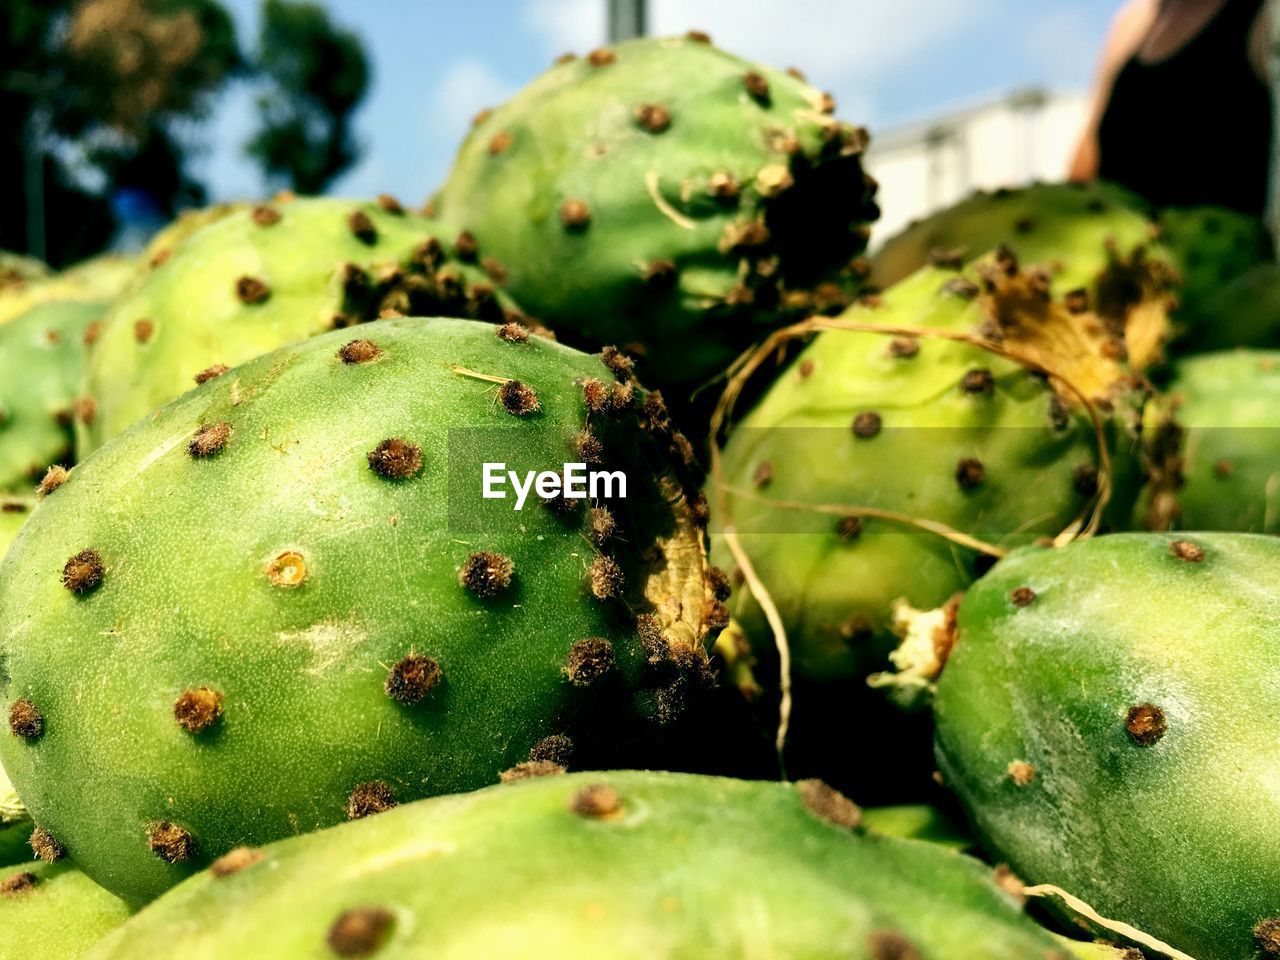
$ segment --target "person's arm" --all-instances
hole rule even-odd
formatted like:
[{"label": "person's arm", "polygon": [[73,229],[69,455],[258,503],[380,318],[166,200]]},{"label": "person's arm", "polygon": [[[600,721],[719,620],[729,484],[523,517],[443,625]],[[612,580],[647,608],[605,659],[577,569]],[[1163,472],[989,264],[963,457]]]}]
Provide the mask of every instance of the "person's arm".
[{"label": "person's arm", "polygon": [[1251,64],[1258,77],[1265,83],[1270,83],[1269,65],[1271,46],[1271,23],[1269,11],[1271,3],[1263,3],[1252,28],[1249,40],[1249,55]]},{"label": "person's arm", "polygon": [[1069,167],[1068,178],[1073,181],[1088,181],[1096,178],[1100,160],[1098,137],[1101,121],[1107,107],[1115,80],[1122,67],[1137,50],[1155,18],[1157,11],[1157,0],[1129,0],[1113,19],[1110,30],[1104,45],[1091,96],[1087,121]]}]

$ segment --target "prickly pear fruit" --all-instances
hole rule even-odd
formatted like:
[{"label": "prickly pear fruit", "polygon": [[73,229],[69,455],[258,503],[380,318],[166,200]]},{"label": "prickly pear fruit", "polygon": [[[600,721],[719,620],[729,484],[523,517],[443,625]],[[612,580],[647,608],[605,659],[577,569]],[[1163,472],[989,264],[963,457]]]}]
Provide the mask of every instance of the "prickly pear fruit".
[{"label": "prickly pear fruit", "polygon": [[[1110,455],[1110,513],[1128,519],[1136,495],[1138,458],[1130,421],[1140,397],[1117,359],[1114,339],[1094,316],[1043,291],[1043,276],[1003,255],[974,273],[926,267],[879,298],[802,331],[818,334],[733,428],[724,449],[719,477],[711,482],[713,556],[725,569],[740,569],[721,531],[730,526],[782,616],[797,677],[825,680],[863,677],[880,666],[891,647],[895,600],[904,599],[915,607],[937,607],[984,569],[984,551],[1059,534],[1100,506],[1100,455],[1093,426],[1079,395],[1037,370],[1041,365],[1066,377],[1099,411]],[[736,593],[730,610],[759,656],[769,656],[775,639],[751,590]],[[898,335],[837,328],[841,324],[878,324]],[[756,358],[772,357],[778,344],[766,342]],[[977,338],[988,348],[948,337]]]},{"label": "prickly pear fruit", "polygon": [[[73,411],[82,407],[77,397],[85,360],[85,337],[95,320],[102,315],[104,304],[93,302],[60,301],[39,305],[0,328],[0,491],[30,490],[53,464],[68,466],[74,461],[72,421]],[[79,409],[83,415],[92,415],[85,409]]]},{"label": "prickly pear fruit", "polygon": [[1280,348],[1280,264],[1263,264],[1248,271],[1206,296],[1199,305],[1196,320],[1178,345],[1182,352],[1188,354],[1244,347],[1267,348]]},{"label": "prickly pear fruit", "polygon": [[1178,306],[1174,316],[1176,323],[1193,342],[1197,338],[1198,328],[1210,319],[1204,315],[1205,305],[1214,299],[1222,287],[1257,266],[1274,261],[1275,253],[1271,236],[1260,219],[1227,208],[1207,207],[1163,208],[1156,219],[1160,246],[1179,273]]},{"label": "prickly pear fruit", "polygon": [[1082,941],[1054,935],[1065,952],[1078,960],[1145,960],[1144,954],[1136,948],[1122,946],[1100,941]]},{"label": "prickly pear fruit", "polygon": [[968,260],[1004,244],[1024,263],[1048,269],[1054,294],[1088,298],[1101,318],[1124,333],[1131,362],[1139,369],[1159,359],[1172,331],[1168,316],[1173,303],[1166,292],[1175,279],[1164,252],[1152,249],[1153,228],[1144,202],[1124,189],[1110,184],[1047,183],[1014,190],[980,191],[959,203],[912,225],[884,243],[872,259],[871,284],[884,290],[931,261]]},{"label": "prickly pear fruit", "polygon": [[0,767],[0,867],[30,859],[32,851],[27,842],[32,831],[33,825],[24,805],[20,801],[3,767]]},{"label": "prickly pear fruit", "polygon": [[924,841],[960,851],[974,847],[974,841],[963,824],[944,811],[926,804],[905,804],[863,809],[864,822],[868,828],[879,834]]},{"label": "prickly pear fruit", "polygon": [[173,255],[174,249],[199,230],[230,215],[244,211],[249,208],[244,202],[218,204],[186,210],[152,236],[139,258],[139,263],[134,282],[140,282],[150,271],[163,265]]},{"label": "prickly pear fruit", "polygon": [[[29,859],[31,851],[27,843],[32,827],[32,822],[2,766],[0,766],[0,866]],[[0,560],[2,560],[9,546],[16,537],[34,505],[29,499],[0,499]]]},{"label": "prickly pear fruit", "polygon": [[21,288],[31,281],[46,279],[52,274],[52,270],[42,261],[34,257],[5,250],[0,250],[0,295],[6,294]]},{"label": "prickly pear fruit", "polygon": [[130,910],[122,901],[94,883],[64,860],[58,864],[30,863],[0,868],[0,955],[8,960],[35,958],[39,960],[78,960],[108,932],[128,918]]},{"label": "prickly pear fruit", "polygon": [[24,497],[0,497],[0,559],[2,559],[9,546],[16,538],[18,533],[34,506],[32,499]]},{"label": "prickly pear fruit", "polygon": [[434,224],[385,198],[380,204],[328,199],[296,199],[230,211],[182,238],[122,297],[110,309],[89,361],[85,389],[95,408],[93,419],[77,419],[77,445],[82,456],[203,379],[295,340],[384,315],[468,316],[497,321],[504,319],[506,299],[482,270],[466,262],[476,251],[464,244],[465,257],[459,257],[456,242]]},{"label": "prickly pear fruit", "polygon": [[[11,275],[9,284],[0,283],[0,326],[10,321],[39,305],[61,301],[82,301],[105,302],[113,298],[125,287],[135,271],[135,262],[130,258],[109,253],[82,262],[50,276],[44,277],[15,279]],[[0,263],[0,273],[5,269]]]},{"label": "prickly pear fruit", "polygon": [[407,805],[378,817],[256,850],[239,850],[151,906],[102,941],[93,955],[97,960],[154,955],[269,956],[285,960],[322,955],[400,957],[640,958],[683,956],[831,957],[833,949],[852,960],[923,957],[963,960],[1047,960],[1064,956],[979,862],[932,845],[862,832],[857,806],[820,782],[768,783],[662,773],[624,771],[548,777]]},{"label": "prickly pear fruit", "polygon": [[440,218],[469,233],[504,266],[514,298],[572,341],[626,344],[641,355],[642,372],[655,383],[693,384],[721,371],[738,352],[788,315],[801,316],[838,304],[843,294],[832,281],[863,251],[874,208],[874,184],[862,172],[860,158],[867,141],[865,132],[833,119],[833,100],[795,77],[751,63],[711,46],[704,35],[631,41],[558,64],[505,105],[479,115],[436,202]]},{"label": "prickly pear fruit", "polygon": [[[88,458],[35,511],[0,567],[0,652],[8,668],[0,695],[13,732],[0,738],[0,757],[36,820],[96,880],[133,903],[143,902],[238,844],[266,842],[422,796],[482,786],[522,762],[591,765],[619,760],[631,740],[659,732],[707,677],[706,645],[723,622],[722,585],[706,567],[696,488],[670,449],[688,443],[667,433],[660,400],[635,385],[627,358],[612,350],[593,358],[508,325],[413,317],[311,338],[212,379]],[[482,498],[483,462],[502,462],[520,474],[586,462],[626,475],[625,499],[595,483],[590,504],[539,487],[519,513],[513,501]]]},{"label": "prickly pear fruit", "polygon": [[1280,614],[1280,539],[1248,534],[1196,533],[1184,535],[1118,534],[1073,543],[1062,549],[1027,548],[1008,556],[966,592],[936,692],[937,755],[944,780],[960,797],[986,847],[1027,883],[1056,885],[1111,920],[1125,922],[1200,960],[1272,957],[1280,950],[1280,799],[1273,781],[1280,758],[1280,726],[1273,708],[1280,672],[1275,645]]},{"label": "prickly pear fruit", "polygon": [[1171,528],[1280,534],[1280,351],[1238,350],[1189,357],[1175,364],[1167,395],[1147,410],[1147,437],[1154,474],[1140,508],[1147,527],[1159,530]]}]

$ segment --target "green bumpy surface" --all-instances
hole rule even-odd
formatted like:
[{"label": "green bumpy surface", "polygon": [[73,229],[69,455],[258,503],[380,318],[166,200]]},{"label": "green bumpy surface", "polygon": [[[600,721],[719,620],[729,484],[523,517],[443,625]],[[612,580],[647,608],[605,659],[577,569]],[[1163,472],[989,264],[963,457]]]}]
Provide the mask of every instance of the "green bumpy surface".
[{"label": "green bumpy surface", "polygon": [[33,828],[31,819],[17,795],[4,769],[0,766],[0,866],[18,863],[30,860],[32,852],[27,842]]},{"label": "green bumpy surface", "polygon": [[0,497],[0,559],[2,559],[9,546],[15,538],[35,505],[33,498],[23,497]]},{"label": "green bumpy surface", "polygon": [[[498,109],[478,117],[437,200],[440,218],[471,233],[508,271],[512,296],[567,339],[595,344],[617,342],[643,356],[642,375],[660,384],[692,384],[718,373],[765,329],[824,306],[823,297],[842,296],[830,284],[866,246],[866,224],[878,215],[860,161],[866,134],[829,116],[829,98],[793,76],[742,60],[697,39],[669,38],[631,41],[555,66]],[[567,223],[577,202],[590,219]]]},{"label": "green bumpy surface", "polygon": [[908,839],[924,841],[958,851],[963,851],[975,845],[964,824],[946,812],[926,804],[904,804],[863,809],[863,821],[868,828],[880,834]]},{"label": "green bumpy surface", "polygon": [[930,261],[936,253],[956,253],[968,259],[1007,244],[1025,263],[1047,266],[1061,264],[1053,277],[1059,293],[1078,288],[1091,289],[1108,264],[1107,241],[1113,240],[1118,251],[1131,252],[1150,242],[1151,228],[1143,200],[1113,184],[1044,183],[1024,188],[977,192],[961,202],[914,223],[884,242],[872,257],[871,284],[883,289],[896,284]]},{"label": "green bumpy surface", "polygon": [[[1053,390],[1019,363],[966,343],[829,329],[818,334],[734,428],[724,448],[723,491],[711,487],[713,560],[727,569],[737,567],[719,531],[730,523],[784,620],[796,676],[822,680],[859,677],[882,667],[893,644],[890,628],[894,603],[902,597],[919,610],[936,607],[974,580],[979,554],[929,531],[868,515],[857,523],[840,515],[840,508],[872,508],[939,523],[987,542],[1007,546],[1058,534],[1090,506],[1091,496],[1076,474],[1099,463],[1093,428],[1083,409],[1066,410]],[[886,293],[881,303],[851,308],[841,318],[854,322],[973,333],[985,326],[1005,295],[974,300],[954,289],[969,283],[962,274],[927,267]],[[1112,513],[1127,518],[1135,495],[1136,442],[1117,418],[1109,430],[1116,475]],[[741,589],[730,608],[758,653],[768,656],[775,639],[751,591]],[[984,477],[968,489],[957,479],[962,460],[980,463]],[[973,377],[989,377],[986,390],[966,391],[964,383]],[[874,433],[859,435],[858,422],[874,417]],[[1119,413],[1131,402],[1119,393],[1112,398]]]},{"label": "green bumpy surface", "polygon": [[5,293],[23,286],[29,281],[46,279],[52,272],[47,264],[37,258],[7,250],[0,250],[0,293]]},{"label": "green bumpy surface", "polygon": [[293,199],[252,208],[216,208],[175,224],[166,235],[173,240],[166,257],[154,258],[107,314],[89,361],[85,390],[93,406],[76,420],[77,444],[82,457],[165,403],[192,388],[195,376],[216,365],[232,367],[296,340],[377,317],[388,309],[398,314],[463,316],[502,320],[505,312],[492,280],[477,267],[453,257],[454,236],[445,236],[438,225],[412,213],[370,202],[333,199]]},{"label": "green bumpy surface", "polygon": [[85,363],[85,332],[102,313],[105,305],[94,302],[61,301],[38,305],[0,328],[0,491],[30,491],[51,464],[71,464],[73,437],[71,417]]},{"label": "green bumpy surface", "polygon": [[[1156,449],[1166,445],[1172,428],[1177,440],[1177,465],[1167,473],[1177,479],[1166,507],[1163,491],[1148,493],[1146,510],[1153,527],[1280,534],[1280,351],[1239,350],[1205,354],[1184,359],[1175,365],[1167,397],[1148,420]],[[1150,509],[1153,494],[1166,509]]]},{"label": "green bumpy surface", "polygon": [[[1174,317],[1191,347],[1217,332],[1200,328],[1217,324],[1213,315],[1205,312],[1226,285],[1254,268],[1275,260],[1272,240],[1264,224],[1258,219],[1229,209],[1207,207],[1163,208],[1157,219],[1160,244],[1179,273],[1178,308]],[[1238,341],[1225,346],[1245,345]]]},{"label": "green bumpy surface", "polygon": [[136,266],[132,258],[111,254],[104,254],[82,262],[50,276],[10,277],[10,282],[4,283],[5,264],[0,260],[0,325],[6,324],[37,306],[62,301],[82,301],[107,302],[123,290],[135,272]]},{"label": "green bumpy surface", "polygon": [[[491,784],[550,734],[573,739],[573,763],[617,762],[633,736],[650,737],[674,715],[705,671],[714,600],[700,530],[684,493],[696,494],[666,451],[673,438],[643,418],[638,389],[626,411],[586,413],[583,379],[613,380],[602,361],[543,339],[505,342],[492,325],[462,320],[401,318],[361,329],[381,353],[351,364],[338,357],[351,331],[314,337],[211,380],[97,452],[41,503],[0,566],[0,654],[7,666],[0,704],[13,721],[39,711],[38,735],[0,736],[0,757],[34,817],[90,876],[131,902],[144,902],[237,844],[260,843],[341,821],[353,793],[405,800]],[[481,461],[506,461],[511,470],[560,470],[585,426],[602,446],[604,466],[628,473],[627,499],[608,500],[614,530],[606,538],[581,503],[566,517],[532,499],[519,514],[510,500],[481,499]],[[481,377],[516,378],[536,393],[539,411],[514,416],[499,400],[499,385]],[[384,463],[375,452],[393,438],[419,449],[420,463],[408,451]],[[178,841],[153,854],[158,823]],[[217,451],[202,429],[230,428]],[[196,729],[178,723],[184,702]],[[470,557],[494,555],[472,570]],[[436,674],[411,656],[434,660]]]},{"label": "green bumpy surface", "polygon": [[[0,766],[0,866],[19,862],[30,858],[31,850],[27,843],[33,824],[2,766]],[[0,499],[0,561],[5,554],[34,507],[34,501],[24,498]]]},{"label": "green bumpy surface", "polygon": [[386,960],[414,957],[631,958],[675,957],[844,958],[851,960],[1050,960],[1064,956],[976,861],[924,843],[858,832],[824,818],[814,783],[791,785],[647,772],[610,772],[553,777],[414,804],[377,817],[266,848],[260,860],[230,875],[194,877],[105,939],[92,955],[99,960],[169,954],[191,958],[365,956]]},{"label": "green bumpy surface", "polygon": [[1103,916],[1128,923],[1201,960],[1251,960],[1276,954],[1262,949],[1266,930],[1279,931],[1280,889],[1280,798],[1273,779],[1280,762],[1280,729],[1273,704],[1280,679],[1280,539],[1246,534],[1196,533],[1186,535],[1120,534],[1079,542],[1060,550],[1028,549],[1009,556],[969,591],[960,606],[954,647],[940,678],[935,704],[938,761],[946,783],[959,794],[987,848],[1027,882],[1055,884],[1088,903]]},{"label": "green bumpy surface", "polygon": [[1114,184],[1045,183],[1023,188],[980,191],[960,203],[913,224],[884,242],[873,256],[870,280],[873,286],[886,289],[939,256],[971,258],[1004,244],[1024,263],[1048,268],[1057,295],[1080,289],[1088,293],[1097,311],[1118,328],[1125,329],[1133,365],[1143,367],[1157,359],[1170,333],[1167,311],[1162,308],[1135,315],[1132,311],[1133,284],[1157,290],[1168,282],[1163,255],[1149,259],[1153,230],[1144,201]]},{"label": "green bumpy surface", "polygon": [[1280,348],[1280,265],[1263,264],[1249,270],[1207,295],[1199,307],[1196,321],[1179,346],[1186,354],[1244,347]]},{"label": "green bumpy surface", "polygon": [[[95,884],[79,871],[64,862],[59,864],[29,863],[0,869],[0,960],[77,960],[107,933],[128,918],[130,910],[122,901]],[[170,955],[162,949],[155,957]]]}]

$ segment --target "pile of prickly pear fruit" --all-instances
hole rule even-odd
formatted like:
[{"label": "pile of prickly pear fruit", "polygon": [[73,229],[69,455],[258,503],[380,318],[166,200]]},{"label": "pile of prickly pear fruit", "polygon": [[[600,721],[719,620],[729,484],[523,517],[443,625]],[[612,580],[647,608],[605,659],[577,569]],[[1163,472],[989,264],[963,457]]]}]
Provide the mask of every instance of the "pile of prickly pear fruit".
[{"label": "pile of prickly pear fruit", "polygon": [[1280,328],[1271,245],[1262,226],[1221,209],[1155,210],[1111,185],[1039,184],[978,194],[868,248],[877,186],[864,169],[867,134],[799,75],[743,60],[696,33],[624,43],[561,61],[505,104],[478,115],[443,186],[423,205],[280,195],[185,212],[133,259],[109,258],[58,273],[22,257],[0,257],[0,957],[735,957],[878,960],[1261,960],[1280,956],[1280,850],[1273,836],[1280,638]]}]

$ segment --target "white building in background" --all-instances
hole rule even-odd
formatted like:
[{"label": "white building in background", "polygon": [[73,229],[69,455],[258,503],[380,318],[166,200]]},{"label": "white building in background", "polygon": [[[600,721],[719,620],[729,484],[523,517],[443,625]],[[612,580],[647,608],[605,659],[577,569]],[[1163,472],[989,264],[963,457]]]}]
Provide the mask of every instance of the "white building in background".
[{"label": "white building in background", "polygon": [[1088,101],[1085,94],[1052,94],[1040,89],[1027,89],[996,99],[981,101],[922,122],[874,132],[866,160],[867,169],[880,183],[879,201],[883,212],[875,231],[875,241],[894,235],[909,222],[964,198],[974,190],[1023,185],[1034,180],[1063,180],[1087,113]]}]

